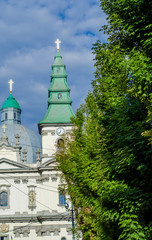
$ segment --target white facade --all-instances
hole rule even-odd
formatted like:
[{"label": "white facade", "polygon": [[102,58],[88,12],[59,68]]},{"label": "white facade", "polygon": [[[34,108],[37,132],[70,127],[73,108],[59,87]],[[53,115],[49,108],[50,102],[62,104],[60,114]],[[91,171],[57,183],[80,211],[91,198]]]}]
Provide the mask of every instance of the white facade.
[{"label": "white facade", "polygon": [[[19,148],[17,147],[10,146],[8,142],[3,142],[3,139],[1,140],[0,153],[0,194],[1,198],[0,215],[0,239],[12,239],[22,239],[26,240],[30,239],[47,240],[56,240],[62,239],[64,240],[72,240],[71,223],[71,213],[66,211],[64,204],[60,203],[59,189],[60,183],[60,175],[55,169],[56,164],[55,160],[52,156],[53,152],[49,151],[50,145],[45,145],[49,141],[55,143],[59,136],[56,133],[57,126],[51,130],[56,132],[54,136],[50,135],[51,129],[44,128],[42,132],[45,130],[47,134],[42,136],[43,141],[44,153],[48,157],[41,160],[36,164],[24,164],[19,157]],[[66,127],[65,130],[69,131],[71,127]],[[2,138],[7,139],[4,132]],[[7,202],[6,204],[2,201],[2,197]],[[5,196],[1,195],[3,192]]]},{"label": "white facade", "polygon": [[70,132],[72,128],[72,123],[71,125],[63,124],[53,124],[50,126],[46,126],[42,127],[41,133],[42,137],[42,161],[43,163],[49,159],[50,157],[54,157],[55,154],[58,148],[58,141],[63,138],[62,137],[63,134],[67,136]]}]

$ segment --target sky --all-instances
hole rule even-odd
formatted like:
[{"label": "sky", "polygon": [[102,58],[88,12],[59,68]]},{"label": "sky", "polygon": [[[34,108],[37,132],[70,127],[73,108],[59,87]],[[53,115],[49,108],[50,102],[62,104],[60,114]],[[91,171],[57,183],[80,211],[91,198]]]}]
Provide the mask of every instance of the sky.
[{"label": "sky", "polygon": [[37,124],[44,116],[47,110],[48,90],[50,83],[51,68],[57,51],[55,41],[58,37],[61,41],[60,48],[60,53],[62,56],[63,62],[66,66],[66,71],[68,75],[67,81],[71,91],[70,96],[73,102],[72,105],[74,112],[83,102],[89,90],[91,90],[91,82],[94,78],[93,74],[95,70],[92,51],[92,46],[98,39],[102,42],[106,42],[106,36],[99,30],[106,22],[106,17],[100,7],[100,1],[98,0],[28,0],[1,0],[0,3],[0,108],[9,95],[9,79],[13,79],[13,95],[19,103],[22,110],[22,125],[29,127],[37,131]]}]

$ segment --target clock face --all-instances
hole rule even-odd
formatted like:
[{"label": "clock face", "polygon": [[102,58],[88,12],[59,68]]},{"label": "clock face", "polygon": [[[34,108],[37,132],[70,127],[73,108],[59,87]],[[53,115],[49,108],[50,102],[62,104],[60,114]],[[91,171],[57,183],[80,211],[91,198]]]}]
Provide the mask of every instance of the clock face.
[{"label": "clock face", "polygon": [[60,135],[59,136],[64,134],[65,132],[64,128],[57,128],[56,133],[58,134],[56,135]]}]

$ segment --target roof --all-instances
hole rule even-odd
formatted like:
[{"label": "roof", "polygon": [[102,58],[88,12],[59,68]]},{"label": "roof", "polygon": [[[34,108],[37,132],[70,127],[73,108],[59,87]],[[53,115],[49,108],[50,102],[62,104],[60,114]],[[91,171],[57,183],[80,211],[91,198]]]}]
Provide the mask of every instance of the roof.
[{"label": "roof", "polygon": [[16,100],[12,95],[11,93],[10,95],[7,99],[3,104],[1,108],[1,109],[8,108],[14,108],[21,109],[18,102]]},{"label": "roof", "polygon": [[73,112],[72,108],[70,104],[50,104],[50,105],[45,116],[44,117],[39,123],[39,124],[44,123],[71,123],[71,117],[75,117],[74,113]]},{"label": "roof", "polygon": [[46,113],[42,120],[37,124],[43,124],[62,123],[71,123],[71,117],[75,117],[74,113],[71,106],[72,102],[70,98],[70,89],[67,82],[67,75],[65,70],[65,66],[62,62],[62,57],[59,52],[58,52],[55,57],[55,62],[52,66],[51,83],[51,85],[48,90],[49,94],[48,95],[48,108]]},{"label": "roof", "polygon": [[[21,159],[23,159],[23,155],[22,153],[25,148],[27,152],[27,163],[29,164],[36,163],[37,159],[36,154],[37,149],[42,149],[41,142],[41,136],[36,132],[35,132],[31,129],[19,124],[6,124],[6,136],[8,137],[8,141],[10,144],[10,145],[15,147],[16,145],[16,137],[15,137],[18,133],[19,137],[19,147],[22,147],[21,152]],[[4,125],[0,125],[0,139],[3,134],[3,130],[2,126]]]}]

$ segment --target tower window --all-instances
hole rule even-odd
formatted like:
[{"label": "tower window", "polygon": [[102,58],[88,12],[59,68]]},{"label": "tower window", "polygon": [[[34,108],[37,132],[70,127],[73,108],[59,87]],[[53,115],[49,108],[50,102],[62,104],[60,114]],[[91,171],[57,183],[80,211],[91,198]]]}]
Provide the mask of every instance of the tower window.
[{"label": "tower window", "polygon": [[16,113],[14,113],[14,119],[16,119]]},{"label": "tower window", "polygon": [[0,206],[5,206],[5,208],[8,204],[8,193],[6,192],[1,192],[0,195]]},{"label": "tower window", "polygon": [[60,93],[58,93],[58,99],[62,99],[62,94]]},{"label": "tower window", "polygon": [[7,113],[5,113],[5,120],[7,120]]},{"label": "tower window", "polygon": [[64,147],[64,140],[62,139],[58,139],[57,144],[58,149],[60,149]]},{"label": "tower window", "polygon": [[57,68],[57,73],[60,73],[60,68]]}]

